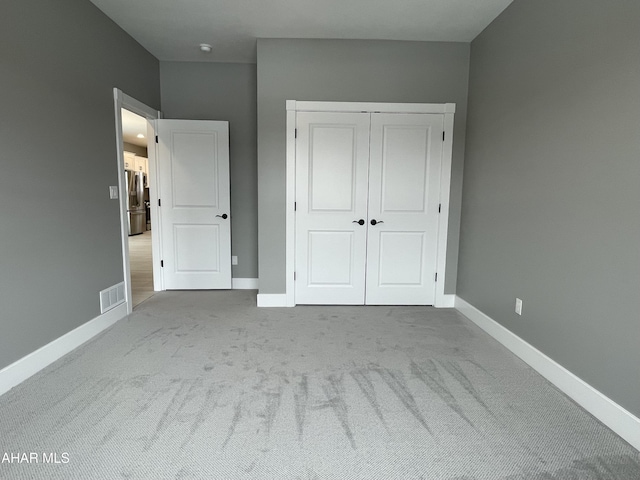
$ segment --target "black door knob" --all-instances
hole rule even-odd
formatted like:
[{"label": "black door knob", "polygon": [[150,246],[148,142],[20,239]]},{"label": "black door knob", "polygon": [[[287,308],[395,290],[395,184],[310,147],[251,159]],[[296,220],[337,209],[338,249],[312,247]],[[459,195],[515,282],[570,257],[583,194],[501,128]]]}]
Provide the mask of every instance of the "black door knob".
[{"label": "black door knob", "polygon": [[365,220],[363,219],[359,219],[361,220],[355,220],[351,223],[358,223],[359,225],[363,225],[365,224]]},{"label": "black door knob", "polygon": [[376,226],[374,225],[381,223],[385,223],[382,221],[378,221],[374,219],[373,219],[370,221],[371,225]]},{"label": "black door knob", "polygon": [[229,216],[225,213],[221,215],[216,215],[216,217],[220,217],[224,219],[227,219],[228,217]]}]

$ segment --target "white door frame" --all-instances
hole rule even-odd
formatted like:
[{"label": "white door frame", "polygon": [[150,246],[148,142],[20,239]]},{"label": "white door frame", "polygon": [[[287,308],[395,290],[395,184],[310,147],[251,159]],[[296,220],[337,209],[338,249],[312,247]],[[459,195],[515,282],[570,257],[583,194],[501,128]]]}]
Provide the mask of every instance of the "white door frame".
[{"label": "white door frame", "polygon": [[323,102],[286,100],[286,242],[286,258],[285,263],[286,279],[285,306],[295,306],[295,284],[294,280],[295,262],[295,217],[294,204],[295,200],[296,126],[296,113],[300,111],[315,112],[345,112],[414,113],[443,114],[445,138],[443,147],[440,186],[440,199],[441,209],[438,225],[437,260],[437,271],[441,277],[436,284],[435,307],[453,307],[452,296],[444,294],[450,198],[453,126],[456,103],[434,104],[372,103],[350,102]]},{"label": "white door frame", "polygon": [[[122,124],[121,109],[124,108],[148,119],[147,137],[148,143],[149,179],[151,221],[154,229],[160,228],[159,213],[157,207],[158,199],[157,176],[157,161],[155,137],[155,121],[162,116],[160,112],[125,94],[119,88],[114,88],[114,103],[117,151],[118,187],[119,192],[121,231],[121,241],[123,257],[123,267],[127,309],[129,315],[132,311],[131,274],[130,270],[128,236],[128,220],[126,206],[127,183],[124,165]],[[161,271],[154,266],[159,265],[160,251],[160,235],[152,235],[152,251],[154,290],[158,291],[163,290]]]}]

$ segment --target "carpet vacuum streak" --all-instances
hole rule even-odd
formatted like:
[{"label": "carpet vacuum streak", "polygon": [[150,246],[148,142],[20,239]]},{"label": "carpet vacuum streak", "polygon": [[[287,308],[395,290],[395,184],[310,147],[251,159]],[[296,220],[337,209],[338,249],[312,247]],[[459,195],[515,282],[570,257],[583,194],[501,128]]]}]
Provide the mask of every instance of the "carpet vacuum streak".
[{"label": "carpet vacuum streak", "polygon": [[[145,301],[128,317],[0,398],[0,453],[38,452],[40,462],[0,462],[1,479],[60,479],[123,478],[304,479],[583,480],[640,479],[640,454],[455,310],[424,307],[301,306],[293,308],[257,309],[255,291],[162,292]],[[41,462],[45,451],[69,461],[55,464]]]}]

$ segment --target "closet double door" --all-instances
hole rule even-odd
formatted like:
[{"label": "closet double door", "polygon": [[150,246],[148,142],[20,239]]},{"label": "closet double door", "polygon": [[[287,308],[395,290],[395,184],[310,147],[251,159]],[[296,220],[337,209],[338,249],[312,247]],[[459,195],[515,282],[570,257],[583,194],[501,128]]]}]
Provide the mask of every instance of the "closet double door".
[{"label": "closet double door", "polygon": [[444,116],[440,114],[410,114],[297,112],[296,162],[295,299],[297,304],[433,305],[435,297],[440,178],[442,158]]}]

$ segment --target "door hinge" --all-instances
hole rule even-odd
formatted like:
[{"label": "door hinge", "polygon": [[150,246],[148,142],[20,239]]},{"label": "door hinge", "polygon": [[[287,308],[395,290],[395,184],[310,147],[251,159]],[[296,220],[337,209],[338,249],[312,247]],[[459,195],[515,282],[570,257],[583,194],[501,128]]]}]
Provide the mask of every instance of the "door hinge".
[{"label": "door hinge", "polygon": [[296,272],[294,272],[294,282],[296,279]]},{"label": "door hinge", "polygon": [[445,132],[443,130],[442,138],[444,142],[445,140]]},{"label": "door hinge", "polygon": [[438,213],[441,213],[441,204],[439,204]]},{"label": "door hinge", "polygon": [[158,205],[160,208],[161,204],[161,199],[158,199]]},{"label": "door hinge", "polygon": [[160,262],[160,266],[163,267],[164,267],[164,263],[162,259]]},{"label": "door hinge", "polygon": [[297,211],[297,202],[294,202],[294,211]]},{"label": "door hinge", "polygon": [[157,134],[155,137],[155,142],[158,143],[159,143]]},{"label": "door hinge", "polygon": [[295,138],[297,138],[297,127],[295,130]]},{"label": "door hinge", "polygon": [[436,271],[435,276],[435,282],[437,282],[437,279],[438,275]]}]

